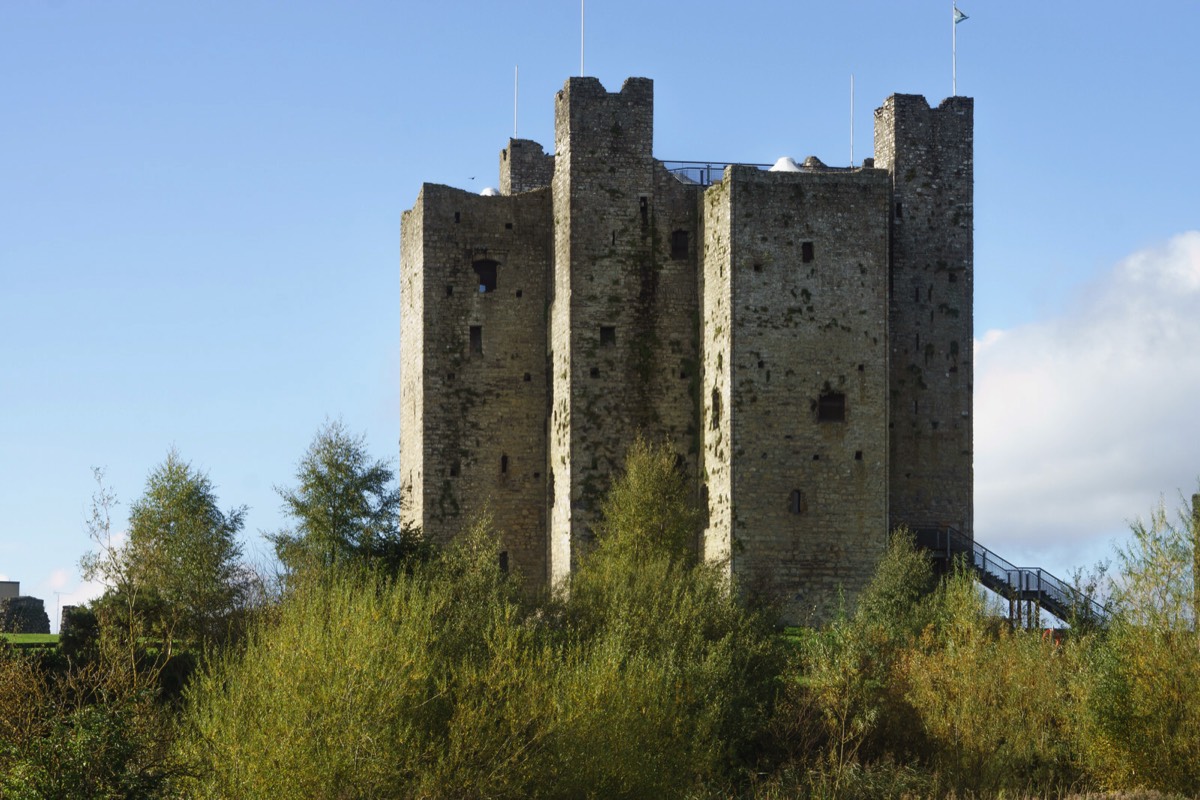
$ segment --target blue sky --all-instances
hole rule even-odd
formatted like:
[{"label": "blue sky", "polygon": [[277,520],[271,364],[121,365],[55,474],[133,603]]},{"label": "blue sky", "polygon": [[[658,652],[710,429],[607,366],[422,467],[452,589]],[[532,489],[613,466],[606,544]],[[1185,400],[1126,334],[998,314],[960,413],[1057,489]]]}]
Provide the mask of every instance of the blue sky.
[{"label": "blue sky", "polygon": [[[498,153],[513,131],[513,69],[520,64],[519,135],[552,145],[553,93],[580,68],[578,2],[172,2],[0,0],[0,573],[53,604],[83,596],[76,564],[89,546],[84,525],[97,466],[127,508],[170,447],[210,474],[224,506],[247,504],[247,552],[264,551],[259,534],[284,525],[272,486],[291,483],[296,461],[327,416],[365,434],[375,456],[393,459],[398,447],[399,217],[426,180],[477,190],[496,183]],[[1131,516],[1145,515],[1160,493],[1194,492],[1200,469],[1200,325],[1200,162],[1196,4],[960,0],[970,19],[958,26],[958,90],[976,98],[977,534],[1011,560],[1064,570],[1100,557]],[[871,112],[891,92],[922,93],[936,103],[952,88],[949,1],[666,3],[591,0],[587,5],[586,71],[615,91],[627,75],[651,76],[656,86],[656,156],[770,163],[783,154],[845,165],[850,159],[850,75],[856,76],[854,157],[872,154]]]}]

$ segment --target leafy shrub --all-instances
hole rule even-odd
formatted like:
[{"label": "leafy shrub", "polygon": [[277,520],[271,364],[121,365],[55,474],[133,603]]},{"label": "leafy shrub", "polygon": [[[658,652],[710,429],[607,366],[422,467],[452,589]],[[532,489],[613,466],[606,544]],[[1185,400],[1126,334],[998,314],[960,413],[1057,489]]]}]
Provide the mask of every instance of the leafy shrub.
[{"label": "leafy shrub", "polygon": [[[285,599],[274,624],[257,626],[244,652],[226,657],[198,678],[189,693],[184,751],[201,766],[191,790],[204,797],[348,798],[371,797],[673,797],[727,780],[752,756],[776,683],[775,640],[760,622],[743,611],[715,568],[697,566],[682,545],[691,524],[645,514],[635,526],[613,512],[598,550],[586,559],[567,596],[550,605],[530,607],[498,565],[496,540],[482,525],[434,561],[395,575],[337,571],[302,576]],[[668,475],[643,476],[639,470],[674,466],[649,450],[649,463],[631,459],[628,478],[643,486],[669,487]],[[689,510],[672,494],[657,500],[660,515]]]},{"label": "leafy shrub", "polygon": [[943,582],[931,599],[936,619],[913,648],[904,653],[901,669],[907,697],[916,714],[915,720],[932,745],[929,751],[931,765],[953,786],[976,791],[1022,792],[1032,787],[1060,788],[1074,784],[1080,777],[1076,768],[1077,758],[1067,733],[1069,725],[1069,677],[1079,665],[1077,642],[1057,643],[1037,630],[1013,630],[990,611],[969,573],[960,572]]},{"label": "leafy shrub", "polygon": [[1147,522],[1135,522],[1131,542],[1118,552],[1118,573],[1111,605],[1115,611],[1106,636],[1097,637],[1088,654],[1087,669],[1075,686],[1080,700],[1078,738],[1089,767],[1100,783],[1118,789],[1148,788],[1194,795],[1200,793],[1200,638],[1196,625],[1195,566],[1200,524],[1185,507],[1174,521],[1160,502]]}]

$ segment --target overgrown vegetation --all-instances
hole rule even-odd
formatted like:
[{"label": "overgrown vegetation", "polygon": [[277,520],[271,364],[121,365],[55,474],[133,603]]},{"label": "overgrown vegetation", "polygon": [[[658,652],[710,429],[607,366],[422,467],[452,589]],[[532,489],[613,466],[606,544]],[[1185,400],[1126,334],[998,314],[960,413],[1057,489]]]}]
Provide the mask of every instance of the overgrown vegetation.
[{"label": "overgrown vegetation", "polygon": [[[780,635],[767,609],[746,609],[721,567],[697,559],[698,514],[670,450],[640,442],[629,451],[625,472],[604,501],[596,546],[555,598],[535,597],[499,568],[499,544],[483,519],[441,554],[413,546],[385,517],[366,514],[362,526],[317,527],[344,458],[321,462],[319,445],[345,431],[325,429],[302,462],[294,497],[307,503],[287,541],[319,555],[290,571],[285,591],[261,608],[243,606],[221,625],[194,625],[160,603],[207,595],[147,593],[130,558],[152,558],[138,544],[111,545],[107,516],[113,498],[101,487],[93,520],[99,567],[115,578],[108,598],[68,616],[59,647],[19,652],[0,642],[0,796],[17,798],[736,797],[756,798],[1045,797],[1107,791],[1124,798],[1200,795],[1200,636],[1196,623],[1197,520],[1185,509],[1175,521],[1161,507],[1135,528],[1114,569],[1110,624],[1060,637],[1009,627],[963,571],[938,581],[926,556],[899,531],[870,586],[850,609],[823,628]],[[199,488],[209,535],[220,537],[236,514],[214,515],[210,483],[173,456],[153,475],[139,509],[182,507],[159,485]],[[387,500],[388,470],[359,453],[351,470],[384,470],[359,489]],[[368,545],[380,535],[399,545],[396,558],[378,558]]]}]

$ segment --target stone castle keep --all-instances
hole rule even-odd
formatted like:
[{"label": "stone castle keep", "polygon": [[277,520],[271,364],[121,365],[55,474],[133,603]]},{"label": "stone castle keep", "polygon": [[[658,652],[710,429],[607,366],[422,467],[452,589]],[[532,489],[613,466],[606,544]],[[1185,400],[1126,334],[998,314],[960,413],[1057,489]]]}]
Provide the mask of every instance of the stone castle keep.
[{"label": "stone castle keep", "polygon": [[890,530],[902,525],[972,530],[972,417],[973,101],[953,96],[932,109],[921,96],[893,95],[875,113],[875,156],[860,167],[831,168],[812,158],[789,171],[731,164],[717,172],[673,169],[653,156],[653,87],[649,79],[632,78],[612,94],[593,78],[571,78],[556,96],[554,155],[533,141],[513,139],[500,154],[500,191],[492,197],[427,183],[402,221],[401,296],[401,475],[408,521],[443,542],[487,510],[503,541],[502,563],[536,585],[555,585],[590,547],[600,502],[637,434],[673,446],[706,514],[700,549],[745,587],[780,594],[794,620],[857,593],[872,573]]}]

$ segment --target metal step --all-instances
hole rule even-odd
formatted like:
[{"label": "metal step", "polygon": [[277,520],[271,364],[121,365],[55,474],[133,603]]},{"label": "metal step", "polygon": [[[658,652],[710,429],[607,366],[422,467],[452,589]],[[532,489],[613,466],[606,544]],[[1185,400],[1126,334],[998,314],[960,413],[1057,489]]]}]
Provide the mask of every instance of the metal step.
[{"label": "metal step", "polygon": [[1033,603],[1064,622],[1084,621],[1101,625],[1108,619],[1108,611],[1104,606],[1067,583],[1040,568],[1020,567],[1014,565],[952,527],[924,526],[912,529],[917,545],[931,552],[943,570],[948,570],[956,560],[971,568],[982,585],[1010,601],[1010,613],[1017,613],[1014,609],[1020,603]]}]

